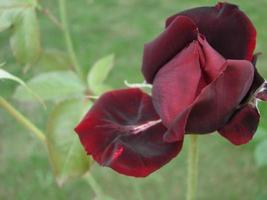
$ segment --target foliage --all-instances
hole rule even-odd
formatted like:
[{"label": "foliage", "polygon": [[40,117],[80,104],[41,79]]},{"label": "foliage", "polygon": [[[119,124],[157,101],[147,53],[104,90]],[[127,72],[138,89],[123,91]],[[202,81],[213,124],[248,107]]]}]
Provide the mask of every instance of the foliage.
[{"label": "foliage", "polygon": [[[50,98],[44,98],[48,107],[46,111],[33,103],[33,98],[20,86],[14,91],[23,90],[28,99],[18,98],[15,94],[9,95],[8,100],[18,107],[48,134],[55,134],[48,131],[52,115],[64,104],[75,101],[82,96],[82,101],[90,96],[99,95],[98,86],[80,80],[73,72],[73,66],[65,49],[61,30],[54,26],[43,13],[46,7],[57,16],[57,2],[53,0],[39,1],[40,6],[33,0],[0,0],[0,60],[6,62],[3,70],[24,80],[27,84],[36,78],[55,73],[63,73],[75,80],[68,86],[68,93],[62,99],[46,90],[38,92],[44,95],[47,91]],[[119,1],[90,1],[78,0],[76,1],[68,1],[69,17],[72,33],[75,38],[74,43],[79,60],[85,71],[91,72],[95,62],[103,55],[108,55],[113,52],[116,54],[116,73],[109,73],[113,61],[107,64],[108,77],[103,77],[102,82],[105,91],[111,87],[121,87],[125,78],[131,82],[142,82],[141,76],[136,69],[140,67],[140,56],[143,43],[162,29],[158,20],[164,18],[170,13],[174,13],[185,8],[203,5],[211,2],[205,0],[177,1],[173,0],[143,1],[139,0]],[[0,199],[91,199],[95,197],[84,181],[71,178],[66,180],[72,180],[59,189],[55,184],[47,163],[46,151],[42,149],[39,143],[24,135],[25,131],[0,108],[0,120],[1,134],[0,149],[1,153],[0,158],[1,165],[0,170]],[[211,136],[200,143],[201,171],[199,195],[201,199],[238,199],[242,195],[244,199],[266,199],[266,165],[261,164],[261,170],[256,170],[253,161],[253,151],[260,156],[260,163],[264,163],[264,147],[256,147],[266,141],[266,136],[257,137],[266,133],[265,123],[267,115],[263,113],[261,127],[255,137],[257,141],[252,145],[233,152],[233,147],[215,136]],[[99,170],[94,166],[90,170],[103,187],[107,191],[118,199],[141,199],[143,194],[144,199],[173,199],[178,195],[180,199],[184,199],[179,191],[184,190],[185,177],[183,173],[186,161],[184,153],[181,157],[162,171],[144,180],[137,180],[120,177],[109,170]],[[266,2],[260,0],[248,2],[233,0],[249,12],[258,29],[258,51],[266,51],[266,34],[264,20],[266,16]],[[0,95],[5,90],[9,90],[13,93],[13,85],[10,87],[6,80],[0,80]],[[266,56],[261,56],[258,65],[261,72],[267,75],[266,64]],[[56,135],[65,134],[74,140],[78,137],[73,133],[66,133],[60,132],[58,127],[54,127]],[[205,192],[212,185],[220,186],[217,191]],[[24,6],[10,9],[5,7],[19,4]],[[30,22],[35,25],[28,30],[25,26]],[[28,85],[34,93],[39,89],[34,89],[34,84]],[[56,117],[60,120],[64,117],[64,112]],[[72,90],[80,85],[77,93]],[[63,176],[59,175],[56,179],[60,181]],[[33,35],[33,44],[29,36]],[[241,177],[239,173],[247,174]],[[229,176],[234,178],[229,181]],[[55,148],[60,144],[55,144]],[[203,181],[201,177],[206,177]],[[91,75],[83,74],[88,77]]]},{"label": "foliage", "polygon": [[[62,100],[71,98],[75,97],[82,98],[85,88],[80,80],[76,74],[71,71],[52,71],[54,72],[49,72],[40,74],[34,77],[27,82],[27,85],[44,100],[52,100],[50,101]],[[25,89],[22,87],[18,87],[15,92],[14,97],[19,100],[23,101],[28,100],[32,100],[32,96],[28,95],[25,93]]]},{"label": "foliage", "polygon": [[67,100],[55,106],[49,116],[47,127],[47,141],[51,164],[54,173],[58,184],[62,185],[68,180],[79,176],[84,174],[89,169],[90,163],[89,158],[84,151],[77,137],[74,137],[75,133],[74,133],[73,129],[80,119],[83,112],[84,108],[83,102],[76,100]]},{"label": "foliage", "polygon": [[[66,182],[82,176],[90,169],[90,159],[85,153],[74,131],[75,126],[89,107],[91,103],[87,96],[93,96],[101,93],[111,87],[103,83],[114,65],[114,55],[98,60],[88,75],[89,86],[75,71],[77,63],[69,59],[75,53],[73,49],[67,53],[55,48],[46,48],[41,45],[42,36],[40,28],[39,13],[43,13],[55,23],[56,18],[50,14],[47,15],[48,10],[41,5],[35,0],[25,0],[21,1],[13,0],[0,0],[0,32],[5,32],[8,36],[10,49],[17,64],[20,68],[20,76],[11,75],[8,71],[8,64],[4,66],[7,69],[0,69],[0,79],[7,79],[12,80],[20,84],[14,91],[13,98],[20,102],[34,102],[36,99],[43,104],[45,100],[48,107],[44,112],[48,112],[47,128],[44,132],[46,133],[46,144],[48,148],[49,158],[57,183],[61,186]],[[67,29],[67,27],[61,27],[62,35],[66,35]],[[27,75],[27,81],[24,82],[20,77],[23,76],[22,72]],[[34,126],[26,119],[22,121],[27,121],[23,126]],[[66,38],[66,45],[72,43],[71,38]],[[65,6],[61,2],[60,7]],[[20,118],[25,118],[21,114]],[[36,128],[31,129],[35,132]]]},{"label": "foliage", "polygon": [[88,82],[89,87],[95,94],[99,95],[102,93],[111,89],[112,88],[104,83],[104,82],[114,65],[114,54],[107,56],[97,61],[92,67],[88,74],[87,80]]},{"label": "foliage", "polygon": [[0,68],[0,79],[7,79],[12,80],[20,84],[22,89],[23,87],[25,91],[26,90],[24,94],[24,95],[28,94],[32,96],[33,98],[37,99],[40,103],[44,105],[44,104],[41,98],[27,85],[24,81],[17,77]]}]

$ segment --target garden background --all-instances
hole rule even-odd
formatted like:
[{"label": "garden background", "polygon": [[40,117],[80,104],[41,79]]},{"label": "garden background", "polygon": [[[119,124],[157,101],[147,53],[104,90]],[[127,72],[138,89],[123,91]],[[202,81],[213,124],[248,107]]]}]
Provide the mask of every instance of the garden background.
[{"label": "garden background", "polygon": [[[77,0],[73,1],[67,0],[68,19],[75,50],[84,72],[88,71],[96,61],[103,57],[111,54],[115,55],[114,66],[105,82],[113,88],[124,88],[124,79],[131,83],[138,83],[143,81],[140,69],[144,43],[149,41],[156,36],[163,30],[165,19],[176,12],[193,7],[216,4],[216,1],[200,0]],[[216,133],[199,137],[199,170],[198,199],[203,200],[225,199],[234,200],[267,200],[267,105],[260,104],[261,116],[261,123],[254,140],[250,144],[238,147],[231,144]],[[22,200],[41,199],[55,200],[68,199],[82,200],[94,198],[94,193],[85,179],[75,179],[61,187],[56,184],[47,157],[46,149],[41,146],[39,141],[27,133],[28,131],[18,124],[4,110],[0,108],[0,199]],[[167,165],[155,173],[146,178],[139,179],[123,176],[107,168],[99,167],[96,163],[92,166],[90,171],[105,193],[117,200],[150,200],[154,199],[165,200],[185,199],[186,183],[186,163],[187,141],[180,155]],[[254,23],[257,30],[257,52],[262,52],[257,64],[259,71],[267,80],[267,0],[235,0],[229,2],[238,4]],[[20,101],[12,95],[18,84],[5,80],[0,82],[0,94],[10,100],[14,106],[31,119],[41,128],[45,128],[49,110],[45,110],[38,102]],[[64,57],[66,49],[62,33],[43,13],[37,12],[40,25],[42,48],[49,49],[59,55],[57,63],[68,62]],[[30,79],[34,73],[38,73],[41,68],[37,63],[27,73],[23,73],[23,67],[15,61],[10,48],[9,41],[10,31],[0,32],[0,62],[6,62],[4,69],[26,81]],[[58,4],[57,0],[40,0],[40,4],[59,18]],[[59,66],[52,66],[53,62],[49,67],[61,68]]]}]

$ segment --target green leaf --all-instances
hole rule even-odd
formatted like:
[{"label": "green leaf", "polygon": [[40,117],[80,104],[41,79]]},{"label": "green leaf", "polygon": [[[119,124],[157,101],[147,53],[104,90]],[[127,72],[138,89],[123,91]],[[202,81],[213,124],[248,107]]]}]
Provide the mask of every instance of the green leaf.
[{"label": "green leaf", "polygon": [[267,139],[267,131],[264,127],[260,126],[259,126],[253,138],[252,142],[257,142],[255,143],[262,141],[262,140]]},{"label": "green leaf", "polygon": [[93,93],[97,95],[99,95],[105,92],[112,90],[112,87],[104,84],[98,84],[100,85],[96,85],[94,88]]},{"label": "green leaf", "polygon": [[[55,72],[50,72],[41,74],[33,78],[27,82],[27,85],[37,94],[44,100],[58,101],[59,100],[69,99],[75,97],[81,98],[83,97],[83,93],[85,89],[82,83],[75,73],[71,71],[57,71]],[[18,87],[15,92],[14,97],[19,100],[24,101],[28,101],[32,100],[32,96],[27,94],[25,94],[25,89],[22,87]]]},{"label": "green leaf", "polygon": [[24,81],[23,81],[19,78],[2,69],[0,69],[0,79],[7,79],[12,80],[20,84],[24,87],[28,89],[31,89],[28,87],[27,86]]},{"label": "green leaf", "polygon": [[42,53],[40,57],[36,63],[35,62],[33,70],[35,74],[37,73],[53,71],[58,70],[67,70],[70,68],[71,64],[70,60],[67,54],[64,52],[54,49],[45,49]]},{"label": "green leaf", "polygon": [[6,79],[14,81],[20,84],[22,89],[24,89],[26,95],[27,93],[29,94],[34,98],[36,98],[45,108],[45,105],[41,98],[29,87],[28,86],[24,81],[17,77],[2,69],[0,69],[0,79]]},{"label": "green leaf", "polygon": [[[12,27],[19,18],[20,14],[22,13],[22,9],[18,8],[14,8],[12,9],[6,9],[0,10],[0,32],[4,31]],[[0,6],[1,8],[1,4]]]},{"label": "green leaf", "polygon": [[107,86],[104,83],[104,82],[114,65],[114,56],[113,54],[102,58],[95,63],[89,72],[87,78],[88,83],[90,88],[93,92],[94,94],[98,95],[106,91],[107,90]]},{"label": "green leaf", "polygon": [[57,182],[61,187],[65,182],[81,176],[87,172],[90,166],[90,160],[79,141],[77,134],[75,134],[73,130],[79,121],[81,116],[83,112],[84,106],[82,102],[77,100],[69,100],[61,103],[56,106],[53,110],[49,117],[47,128],[47,141],[50,159],[54,175],[55,175]]},{"label": "green leaf", "polygon": [[31,65],[37,60],[41,52],[40,35],[39,25],[36,13],[36,11],[33,6],[28,8],[25,8],[21,14],[20,19],[15,23],[13,33],[10,38],[10,43],[12,51],[17,61],[21,64],[26,64],[30,66]]},{"label": "green leaf", "polygon": [[[267,104],[265,102],[261,102],[261,100],[258,105],[260,111],[261,117],[262,119],[266,119],[267,117]],[[267,130],[267,123],[262,120],[262,123],[261,121],[260,125]]]},{"label": "green leaf", "polygon": [[10,17],[9,13],[7,12],[1,12],[0,15],[0,32],[4,31],[4,30],[8,29],[12,26],[13,22],[11,18]]},{"label": "green leaf", "polygon": [[255,158],[257,166],[260,167],[267,166],[267,140],[265,140],[263,141],[257,145],[256,149],[255,150]]},{"label": "green leaf", "polygon": [[0,15],[0,32],[1,32],[5,30],[10,28],[12,24],[10,21],[4,18],[3,19]]}]

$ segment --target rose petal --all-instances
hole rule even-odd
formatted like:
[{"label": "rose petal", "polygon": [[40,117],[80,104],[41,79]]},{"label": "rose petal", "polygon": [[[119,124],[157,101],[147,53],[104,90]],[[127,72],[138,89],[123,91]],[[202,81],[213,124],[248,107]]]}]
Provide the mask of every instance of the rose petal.
[{"label": "rose petal", "polygon": [[187,109],[204,87],[218,77],[224,68],[225,59],[214,50],[208,43],[203,36],[199,36],[197,41],[192,42],[189,46],[183,50],[160,70],[157,74],[154,81],[152,93],[154,106],[161,117],[165,126],[169,127],[173,125],[174,133],[166,133],[164,136],[164,140],[169,142],[178,138],[182,141],[185,130],[186,121],[191,108]]},{"label": "rose petal", "polygon": [[247,61],[243,60],[228,60],[224,66],[225,70],[219,77],[206,87],[202,90],[198,97],[188,106],[174,117],[173,123],[170,125],[168,130],[164,136],[164,140],[167,142],[171,142],[178,141],[182,139],[181,135],[185,133],[209,133],[214,131],[223,126],[227,121],[244,96],[245,96],[252,82],[253,74],[253,67],[251,63]]},{"label": "rose petal", "polygon": [[224,69],[223,67],[226,60],[215,50],[211,47],[204,36],[199,36],[198,39],[198,41],[201,47],[200,55],[204,56],[203,57],[201,60],[201,66],[205,73],[208,77],[210,81],[210,82],[216,79],[219,75]]},{"label": "rose petal", "polygon": [[204,36],[199,36],[197,41],[192,42],[188,47],[183,50],[161,69],[157,74],[154,80],[152,94],[153,92],[153,102],[157,111],[161,117],[165,126],[169,127],[173,124],[174,118],[176,121],[174,134],[165,134],[164,137],[165,141],[170,141],[175,138],[181,140],[182,140],[184,133],[186,120],[191,109],[187,109],[204,87],[218,77],[224,68],[225,59],[219,54],[209,45]]},{"label": "rose petal", "polygon": [[[199,49],[198,42],[194,41],[186,48],[182,51],[161,69],[157,74],[154,80],[153,87],[152,91],[153,103],[165,126],[169,127],[173,122],[177,115],[184,112],[187,108],[194,100],[196,96],[201,76],[201,69],[199,61]],[[184,128],[185,124],[182,124],[179,126],[182,131],[177,134],[180,140],[183,138],[184,132]]]},{"label": "rose petal", "polygon": [[138,89],[126,89],[124,90],[118,90],[106,93],[99,98],[85,117],[75,129],[79,136],[80,140],[88,154],[92,155],[95,160],[101,165],[107,166],[112,168],[116,171],[123,174],[131,176],[142,177],[146,176],[158,169],[169,161],[178,154],[182,146],[182,142],[170,143],[163,142],[163,135],[166,130],[154,109],[152,104],[151,97],[144,93]]},{"label": "rose petal", "polygon": [[197,29],[195,25],[192,20],[187,17],[182,16],[176,18],[164,32],[158,37],[149,43],[145,44],[144,51],[142,69],[143,74],[145,78],[148,83],[152,83],[155,75],[160,68],[165,64],[172,58],[188,44],[192,41],[197,38]]},{"label": "rose petal", "polygon": [[248,143],[253,137],[253,136],[257,129],[259,122],[260,115],[259,114],[257,108],[249,104],[246,105],[246,106],[240,109],[234,114],[226,125],[222,128],[218,130],[219,133],[228,140],[232,143],[236,145],[239,145]]},{"label": "rose petal", "polygon": [[225,70],[218,78],[205,88],[202,91],[192,106],[192,109],[188,119],[186,128],[187,132],[200,133],[209,133],[214,131],[221,127],[227,120],[232,113],[247,93],[252,83],[253,79],[254,69],[253,65],[249,62],[244,60],[227,60]]},{"label": "rose petal", "polygon": [[175,15],[168,18],[166,22],[167,28],[175,20],[177,16],[186,16],[192,19],[196,24],[199,29],[199,32],[203,34],[211,45],[216,50],[227,59],[244,59],[251,60],[252,58],[256,43],[256,31],[252,23],[249,19],[243,12],[239,10],[237,6],[232,4],[226,3],[219,3],[214,7],[201,7],[195,8],[181,12]]},{"label": "rose petal", "polygon": [[188,107],[176,116],[176,117],[173,121],[173,122],[169,127],[167,131],[164,135],[163,140],[164,138],[164,141],[171,143],[171,142],[182,141],[185,133],[186,124],[190,113],[192,108],[190,105],[189,107]]}]

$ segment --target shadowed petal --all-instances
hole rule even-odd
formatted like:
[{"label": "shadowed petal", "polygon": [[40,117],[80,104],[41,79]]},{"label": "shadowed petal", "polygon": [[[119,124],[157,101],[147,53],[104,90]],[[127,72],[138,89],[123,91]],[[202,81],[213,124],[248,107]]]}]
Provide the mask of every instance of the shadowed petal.
[{"label": "shadowed petal", "polygon": [[155,75],[162,66],[164,65],[180,51],[187,45],[197,37],[197,29],[195,25],[192,20],[187,17],[180,16],[176,18],[164,32],[158,37],[149,43],[145,44],[144,51],[142,69],[143,74],[145,78],[148,83],[152,83]]},{"label": "shadowed petal", "polygon": [[[228,60],[224,65],[224,70],[219,77],[203,89],[197,98],[183,110],[177,112],[173,119],[173,123],[168,126],[168,130],[164,136],[164,140],[168,142],[181,141],[183,132],[192,133],[209,133],[214,131],[223,126],[227,122],[229,118],[246,94],[250,87],[252,82],[254,69],[250,62],[243,60]],[[185,95],[191,91],[189,90]]]},{"label": "shadowed petal", "polygon": [[[201,69],[199,61],[199,48],[197,41],[194,41],[186,48],[182,51],[168,63],[164,67],[160,69],[156,76],[153,84],[152,95],[153,103],[165,126],[168,127],[172,124],[174,120],[179,114],[184,112],[192,103],[196,97],[201,76]],[[184,130],[185,122],[179,125],[179,130],[177,136],[181,141],[184,134]]]},{"label": "shadowed petal", "polygon": [[186,125],[190,112],[192,108],[192,106],[189,106],[176,116],[172,123],[169,127],[167,131],[164,135],[164,141],[168,142],[172,142],[179,141],[183,140],[183,139],[185,132]]},{"label": "shadowed petal", "polygon": [[208,43],[203,36],[199,36],[197,41],[192,42],[188,47],[184,49],[175,57],[162,68],[158,72],[154,80],[152,93],[154,106],[161,117],[165,126],[169,128],[168,132],[164,136],[164,140],[169,142],[183,139],[187,119],[191,110],[191,105],[197,96],[201,91],[204,88],[221,74],[225,67],[224,63],[226,62],[224,58],[215,51]]},{"label": "shadowed petal", "polygon": [[178,16],[186,16],[190,18],[194,21],[198,28],[200,33],[204,35],[213,48],[215,49],[227,59],[245,59],[251,61],[255,47],[256,41],[256,31],[252,23],[249,19],[243,12],[239,10],[237,6],[232,4],[226,3],[219,3],[213,7],[201,7],[195,8],[181,12],[175,15],[168,18],[166,22],[166,26],[169,27],[176,18]]},{"label": "shadowed petal", "polygon": [[186,128],[187,132],[200,133],[209,133],[214,131],[221,127],[228,119],[231,114],[239,104],[244,97],[247,93],[252,83],[253,79],[254,69],[253,65],[249,62],[244,60],[227,60],[225,70],[218,78],[205,88],[203,89],[201,93],[193,104],[191,112],[189,116]]},{"label": "shadowed petal", "polygon": [[198,39],[198,41],[201,47],[201,50],[199,51],[200,55],[200,57],[204,57],[200,59],[202,68],[204,72],[208,77],[209,81],[210,82],[216,79],[219,75],[224,69],[223,67],[226,60],[215,50],[209,44],[204,36],[199,36]]},{"label": "shadowed petal", "polygon": [[80,140],[88,154],[92,155],[95,160],[101,165],[107,166],[112,168],[118,172],[126,175],[138,177],[143,177],[148,175],[168,162],[179,153],[182,146],[182,142],[170,143],[163,142],[163,135],[167,129],[162,124],[160,119],[153,107],[151,97],[144,93],[138,89],[126,89],[113,91],[106,93],[99,98],[85,117],[75,129],[79,136]]},{"label": "shadowed petal", "polygon": [[246,106],[240,109],[234,114],[226,125],[222,128],[218,130],[219,133],[228,140],[232,143],[236,145],[239,145],[248,143],[253,137],[253,136],[257,129],[259,121],[260,116],[256,107],[252,106],[254,105],[247,104]]}]

